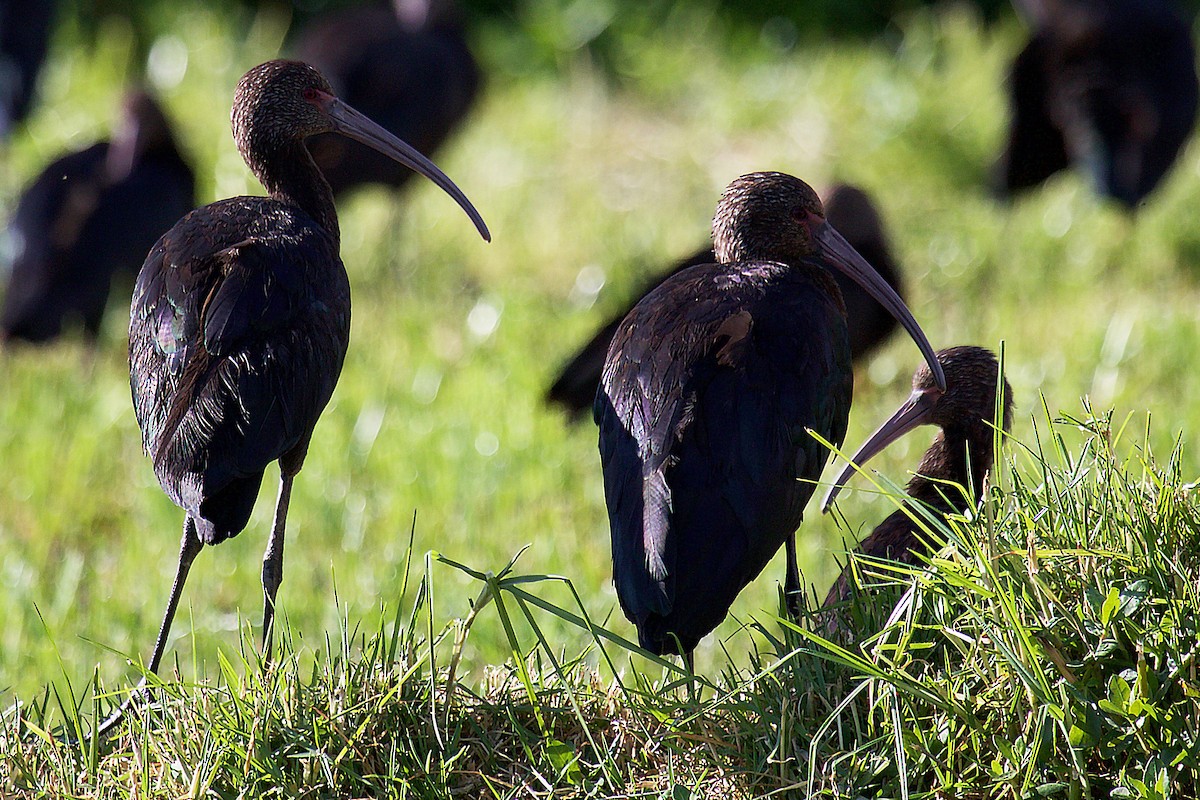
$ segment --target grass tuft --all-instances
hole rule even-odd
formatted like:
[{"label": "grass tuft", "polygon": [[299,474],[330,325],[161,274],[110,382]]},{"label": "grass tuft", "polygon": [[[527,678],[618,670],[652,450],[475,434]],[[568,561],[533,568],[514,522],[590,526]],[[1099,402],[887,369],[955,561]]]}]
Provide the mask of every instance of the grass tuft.
[{"label": "grass tuft", "polygon": [[[284,624],[277,662],[265,668],[246,637],[240,655],[219,652],[217,674],[197,681],[152,680],[154,703],[104,743],[80,743],[80,735],[117,703],[97,677],[79,697],[51,694],[7,712],[0,727],[0,784],[17,793],[104,797],[408,796],[413,797],[757,797],[765,795],[947,797],[1166,797],[1185,793],[1200,780],[1200,754],[1194,722],[1200,714],[1196,659],[1200,616],[1200,514],[1179,467],[1181,444],[1160,464],[1146,446],[1147,434],[1084,409],[1083,415],[1044,419],[1030,445],[1015,442],[1003,480],[991,486],[977,513],[928,522],[932,538],[945,542],[922,568],[859,559],[860,590],[843,610],[863,634],[857,643],[827,641],[815,596],[799,625],[768,614],[722,642],[727,649],[750,647],[749,661],[731,657],[717,676],[688,675],[672,660],[656,658],[594,620],[568,578],[519,572],[518,555],[497,571],[480,570],[430,552],[424,575],[368,633],[343,615],[337,633],[309,654]],[[484,626],[503,627],[513,657],[475,677],[460,674],[461,657]],[[434,613],[436,590],[450,572],[469,574],[480,589],[466,617],[443,620]],[[592,644],[568,654],[545,632],[547,619],[584,629]],[[574,600],[565,607],[546,600],[560,584]]]}]

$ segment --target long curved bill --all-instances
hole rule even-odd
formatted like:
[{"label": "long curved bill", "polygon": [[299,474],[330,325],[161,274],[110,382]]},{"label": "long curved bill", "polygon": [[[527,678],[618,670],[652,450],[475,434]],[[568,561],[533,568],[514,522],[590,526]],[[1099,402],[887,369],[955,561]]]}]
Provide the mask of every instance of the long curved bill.
[{"label": "long curved bill", "polygon": [[944,392],[946,386],[944,373],[927,338],[904,302],[895,291],[861,255],[826,221],[815,229],[815,238],[823,255],[879,302],[909,333],[925,358],[938,387]]},{"label": "long curved bill", "polygon": [[855,472],[857,468],[864,466],[868,461],[906,433],[919,426],[929,422],[937,399],[932,390],[918,390],[913,392],[894,414],[879,427],[849,460],[845,467],[835,480],[823,499],[821,507],[822,514],[827,512],[845,484]]},{"label": "long curved bill", "polygon": [[414,148],[336,97],[325,94],[322,98],[324,110],[335,124],[337,132],[362,143],[425,176],[449,194],[464,210],[475,225],[484,240],[491,242],[490,233],[482,217],[460,188],[432,162]]}]

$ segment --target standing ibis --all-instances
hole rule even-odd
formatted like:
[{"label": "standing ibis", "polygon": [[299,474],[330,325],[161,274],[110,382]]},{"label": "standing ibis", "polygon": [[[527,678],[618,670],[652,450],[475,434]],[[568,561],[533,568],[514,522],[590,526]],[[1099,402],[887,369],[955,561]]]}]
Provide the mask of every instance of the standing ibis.
[{"label": "standing ibis", "polygon": [[[393,7],[370,5],[335,10],[313,20],[300,34],[294,48],[296,57],[317,67],[329,79],[338,96],[423,153],[432,154],[466,116],[478,93],[481,81],[480,70],[468,46],[458,10],[450,0],[393,0]],[[362,145],[328,133],[315,135],[308,143],[310,152],[336,195],[365,184],[380,184],[398,188],[411,179],[412,171]]]},{"label": "standing ibis", "polygon": [[132,91],[123,100],[122,119],[112,139],[62,157],[50,164],[21,195],[7,233],[14,255],[0,319],[0,339],[42,342],[58,337],[65,323],[77,320],[90,340],[98,335],[114,278],[123,279],[126,293],[150,247],[178,218],[194,207],[194,174],[180,153],[167,118],[152,97],[143,91]]},{"label": "standing ibis", "polygon": [[1167,0],[1020,0],[1014,3],[1035,26],[1030,40],[1015,60],[1009,75],[1011,118],[1008,140],[997,167],[1000,190],[1011,195],[1038,184],[1072,164],[1086,172],[1097,191],[1132,209],[1161,181],[1194,129],[1199,93],[1190,26]]},{"label": "standing ibis", "polygon": [[[827,220],[876,270],[898,294],[903,295],[899,271],[893,258],[880,215],[868,195],[858,187],[842,184],[831,189],[824,201]],[[573,415],[579,415],[592,406],[600,380],[602,367],[615,331],[630,310],[626,308],[610,319],[562,368],[546,394],[546,400],[561,406]],[[869,294],[840,272],[834,274],[846,306],[852,361],[865,358],[890,336],[897,326],[894,317]],[[642,297],[669,276],[692,266],[715,263],[713,248],[707,246],[676,265],[668,275],[659,277],[641,292]]]},{"label": "standing ibis", "polygon": [[941,384],[941,369],[925,336],[898,295],[828,222],[817,194],[805,183],[787,174],[765,172],[737,177],[722,194],[712,224],[717,263],[692,267],[668,278],[640,301],[618,327],[608,353],[594,409],[612,540],[614,580],[622,610],[637,627],[641,646],[654,653],[681,653],[689,664],[696,644],[723,620],[734,599],[786,542],[788,559],[785,589],[793,614],[799,585],[794,535],[828,453],[809,431],[839,443],[845,432],[853,385],[845,306],[831,271],[844,271],[885,306],[913,336]]},{"label": "standing ibis", "polygon": [[[336,132],[362,142],[430,178],[462,206],[486,241],[491,237],[481,217],[458,187],[425,157],[334,96],[328,83],[315,68],[298,61],[269,61],[246,72],[236,87],[232,115],[233,136],[244,160],[269,193],[267,197],[237,197],[216,202],[187,214],[155,244],[145,261],[135,287],[130,322],[130,379],[136,416],[161,486],[185,512],[177,572],[148,670],[157,671],[189,567],[204,545],[214,545],[236,535],[246,526],[268,464],[279,461],[281,481],[274,522],[262,564],[264,606],[262,642],[264,658],[270,658],[276,592],[282,580],[284,532],[293,479],[302,466],[316,422],[334,390],[348,345],[350,317],[349,280],[339,255],[340,234],[331,191],[306,149],[304,138],[319,132]],[[101,728],[103,734],[121,714],[120,710]]]},{"label": "standing ibis", "polygon": [[[909,508],[893,511],[855,550],[867,556],[914,565],[930,550],[919,523],[922,514],[912,506],[919,504],[939,514],[962,513],[983,493],[985,477],[993,466],[998,383],[1001,379],[997,360],[989,350],[965,345],[938,351],[937,359],[945,374],[945,390],[941,389],[924,363],[914,372],[912,395],[860,448],[829,490],[821,508],[827,510],[853,472],[908,431],[927,423],[941,428],[907,486],[907,494],[913,501]],[[849,600],[853,591],[853,565],[847,564],[824,600],[827,607]],[[1005,433],[1012,427],[1012,388],[1003,381],[1002,423]],[[837,634],[844,626],[844,620],[831,614],[827,628]]]}]

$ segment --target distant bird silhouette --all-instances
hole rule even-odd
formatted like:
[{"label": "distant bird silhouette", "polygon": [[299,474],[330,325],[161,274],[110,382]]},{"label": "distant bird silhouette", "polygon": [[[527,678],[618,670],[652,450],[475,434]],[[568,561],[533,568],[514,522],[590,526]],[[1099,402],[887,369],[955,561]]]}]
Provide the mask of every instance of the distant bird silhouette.
[{"label": "distant bird silhouette", "polygon": [[[899,295],[903,296],[901,275],[893,257],[880,215],[866,193],[857,187],[842,184],[831,189],[824,202],[827,219]],[[626,307],[613,317],[562,368],[546,394],[547,402],[559,404],[574,416],[592,408],[609,345],[619,325],[631,308]],[[856,283],[838,271],[834,275],[846,305],[852,361],[857,361],[869,355],[892,334],[897,324],[894,317]],[[668,277],[692,266],[715,263],[713,248],[707,247],[680,262],[668,274],[658,277],[640,293],[638,300]]]},{"label": "distant bird silhouette", "polygon": [[793,614],[799,585],[794,534],[828,453],[809,433],[810,429],[834,444],[843,440],[851,400],[852,380],[845,308],[831,270],[845,271],[885,305],[908,330],[940,376],[932,348],[900,298],[826,221],[820,198],[804,182],[782,173],[756,173],[736,178],[722,194],[712,224],[717,263],[674,274],[642,299],[619,326],[609,351],[595,410],[613,550],[614,581],[623,612],[637,627],[642,647],[655,653],[680,652],[690,664],[693,648],[724,618],[734,599],[786,542],[788,559],[785,589]]},{"label": "distant bird silhouette", "polygon": [[52,162],[22,194],[7,233],[15,251],[0,320],[0,339],[42,342],[56,338],[67,321],[78,319],[90,340],[98,336],[114,277],[124,277],[127,291],[150,246],[182,215],[194,207],[194,174],[180,153],[165,115],[149,94],[138,90],[125,96],[121,122],[111,142],[105,140]]},{"label": "distant bird silhouette", "polygon": [[[349,339],[350,299],[347,275],[339,255],[340,234],[332,193],[304,146],[305,136],[331,130],[368,144],[433,180],[464,208],[485,239],[491,239],[482,218],[454,183],[418,152],[336,98],[318,70],[297,61],[271,61],[249,70],[237,84],[232,115],[233,136],[247,164],[268,191],[268,197],[238,197],[219,201],[188,214],[160,239],[148,255],[135,287],[130,324],[130,379],[136,415],[162,489],[186,512],[177,573],[148,669],[157,671],[184,583],[193,560],[205,544],[214,545],[238,534],[247,524],[268,464],[279,461],[281,482],[274,523],[263,563],[263,654],[270,658],[276,592],[282,580],[284,531],[293,480],[303,464],[314,427],[337,382]],[[124,706],[99,729],[102,736],[124,712]]]},{"label": "distant bird silhouette", "polygon": [[1194,127],[1199,93],[1190,27],[1167,0],[1025,0],[1015,3],[1035,26],[1029,42],[1017,57],[1009,75],[1011,118],[1008,141],[997,168],[1001,189],[1009,194],[1035,186],[1072,163],[1086,173],[1097,191],[1132,209],[1157,186],[1169,169]]},{"label": "distant bird silhouette", "polygon": [[57,4],[51,0],[3,0],[0,4],[0,137],[6,136],[14,126],[25,119],[31,108],[38,76],[45,58]]},{"label": "distant bird silhouette", "polygon": [[[947,388],[940,390],[926,365],[920,365],[913,378],[913,392],[907,401],[869,438],[834,482],[821,507],[827,511],[847,480],[860,467],[908,431],[927,423],[941,428],[907,486],[907,494],[915,502],[940,514],[962,513],[983,494],[985,477],[994,465],[994,427],[999,371],[996,356],[981,347],[963,346],[941,350],[936,356],[944,371]],[[895,510],[860,543],[855,552],[876,558],[917,565],[930,549],[914,516],[921,518],[921,512],[913,508]],[[824,600],[826,608],[851,599],[854,589],[853,564],[847,564]],[[1002,422],[1005,433],[1011,429],[1013,403],[1011,386],[1003,382]],[[827,618],[827,632],[840,636],[850,628],[844,615],[832,610]]]},{"label": "distant bird silhouette", "polygon": [[[478,93],[481,82],[480,71],[468,46],[457,8],[448,0],[396,0],[393,8],[375,5],[336,10],[314,20],[300,33],[294,48],[297,58],[315,65],[329,80],[339,96],[424,154],[431,155],[467,115]],[[381,184],[397,188],[407,183],[413,173],[368,148],[332,134],[320,134],[309,140],[309,149],[336,195],[365,184]]]}]

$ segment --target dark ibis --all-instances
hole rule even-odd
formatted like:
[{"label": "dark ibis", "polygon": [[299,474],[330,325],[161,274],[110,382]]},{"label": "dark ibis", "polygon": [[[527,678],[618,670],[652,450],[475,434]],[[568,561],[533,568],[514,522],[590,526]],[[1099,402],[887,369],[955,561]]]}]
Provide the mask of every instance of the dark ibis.
[{"label": "dark ibis", "polygon": [[1008,140],[997,167],[1000,190],[1012,195],[1038,184],[1072,164],[1086,173],[1098,192],[1132,209],[1159,184],[1194,129],[1199,93],[1190,25],[1168,0],[1022,0],[1014,3],[1033,24],[1032,37],[1014,61],[1009,75],[1010,121]]},{"label": "dark ibis", "polygon": [[[919,504],[940,514],[962,513],[983,494],[984,480],[994,464],[995,421],[1000,371],[995,355],[985,349],[968,345],[940,350],[936,357],[945,374],[945,390],[941,389],[924,363],[914,373],[911,396],[856,452],[827,494],[821,508],[827,511],[847,480],[868,461],[907,432],[926,423],[941,428],[905,489],[913,505]],[[911,565],[919,564],[921,556],[929,554],[929,543],[921,527],[913,518],[921,519],[921,512],[911,507],[895,510],[856,547],[856,553]],[[827,608],[849,600],[854,590],[853,565],[848,562],[824,600]],[[1011,386],[1003,381],[1002,423],[1005,433],[1011,429],[1013,403]],[[832,610],[826,624],[831,634],[841,634],[847,622]]]},{"label": "dark ibis", "polygon": [[793,614],[799,588],[794,535],[828,454],[810,431],[835,444],[844,437],[853,386],[845,306],[832,271],[843,270],[886,307],[912,335],[940,381],[941,369],[925,336],[902,300],[827,221],[820,199],[807,184],[789,175],[764,171],[736,178],[722,193],[712,224],[717,264],[695,266],[671,276],[642,299],[619,325],[610,347],[594,409],[612,539],[614,581],[622,610],[637,627],[641,646],[655,654],[681,653],[689,664],[696,644],[722,621],[739,591],[758,575],[783,544],[787,546],[786,594]]},{"label": "dark ibis", "polygon": [[[130,379],[136,416],[157,477],[168,496],[185,511],[177,572],[148,669],[157,671],[188,570],[202,548],[234,537],[246,526],[268,464],[278,460],[281,480],[273,527],[262,563],[264,606],[262,640],[264,659],[270,659],[276,593],[282,581],[285,524],[294,477],[302,467],[315,425],[338,380],[349,340],[350,300],[348,277],[339,255],[340,235],[332,192],[305,147],[305,138],[319,132],[336,132],[371,146],[431,179],[462,206],[486,241],[491,237],[481,217],[460,189],[426,157],[335,97],[330,86],[315,68],[300,62],[276,60],[252,68],[237,84],[232,113],[232,133],[244,160],[269,193],[267,197],[237,197],[216,202],[187,214],[153,246],[140,272],[133,297],[130,327]],[[101,728],[102,735],[121,716],[122,708]]]},{"label": "dark ibis", "polygon": [[[830,190],[824,201],[826,219],[876,270],[897,293],[903,296],[901,275],[892,254],[880,214],[868,195],[857,187],[841,184]],[[558,404],[576,417],[592,407],[600,380],[602,367],[615,331],[629,311],[628,306],[611,319],[563,366],[546,394],[547,402]],[[896,328],[895,318],[856,283],[838,271],[834,275],[846,305],[852,360],[856,362],[869,356]],[[715,263],[713,248],[707,246],[676,265],[667,275],[658,277],[639,294],[639,299],[669,276],[692,266]]]},{"label": "dark ibis", "polygon": [[0,5],[0,137],[6,136],[13,127],[24,120],[32,107],[38,76],[45,58],[57,6],[56,0],[4,0]]},{"label": "dark ibis", "polygon": [[0,318],[0,339],[42,342],[57,338],[66,323],[81,322],[85,336],[94,340],[99,333],[114,278],[128,291],[147,252],[158,238],[194,206],[195,183],[192,170],[181,153],[164,112],[150,95],[141,90],[128,93],[123,100],[121,121],[112,138],[51,162],[22,194],[6,234],[12,251],[11,272]]},{"label": "dark ibis", "polygon": [[[449,0],[394,0],[393,5],[367,5],[335,10],[311,21],[298,36],[294,49],[296,57],[314,65],[329,79],[338,96],[426,155],[431,155],[464,119],[479,93],[481,73],[467,43],[459,9]],[[359,143],[331,134],[318,134],[309,141],[309,150],[337,196],[360,185],[379,184],[399,189],[414,173]]]}]

